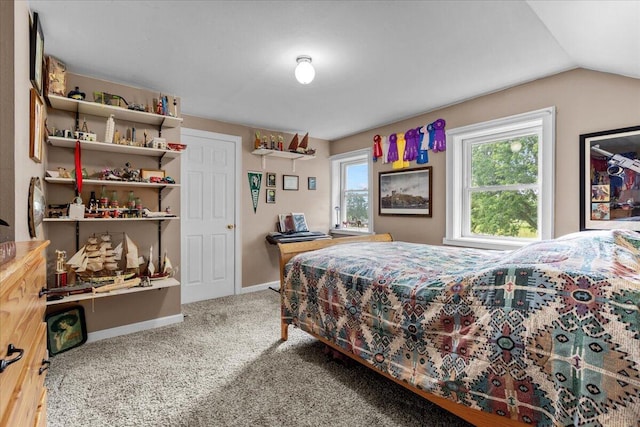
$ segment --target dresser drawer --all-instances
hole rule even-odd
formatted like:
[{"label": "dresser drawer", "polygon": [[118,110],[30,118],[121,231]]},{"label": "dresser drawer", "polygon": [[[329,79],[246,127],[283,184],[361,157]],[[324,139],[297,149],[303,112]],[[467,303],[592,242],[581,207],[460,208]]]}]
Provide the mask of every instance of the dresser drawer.
[{"label": "dresser drawer", "polygon": [[24,325],[30,322],[41,322],[44,318],[44,313],[46,309],[46,296],[39,297],[39,291],[46,283],[46,275],[45,262],[42,257],[38,257],[25,264],[29,267],[20,269],[20,274],[13,277],[10,283],[3,283],[0,295],[0,323],[3,331],[0,335],[0,354],[11,343],[17,346],[16,341],[23,335]]},{"label": "dresser drawer", "polygon": [[46,427],[47,425],[46,409],[47,397],[47,389],[43,388],[39,403],[36,412],[34,423],[34,427]]},{"label": "dresser drawer", "polygon": [[14,426],[33,425],[33,421],[42,393],[45,372],[40,376],[39,371],[42,361],[46,357],[46,325],[43,321],[46,307],[46,299],[39,296],[39,290],[46,284],[46,269],[43,251],[49,242],[28,241],[16,244],[17,251],[16,258],[0,267],[0,359],[6,361],[15,360],[20,353],[8,354],[9,343],[23,352],[21,358],[7,366],[0,374],[0,426]]},{"label": "dresser drawer", "polygon": [[47,370],[41,371],[40,369],[43,365],[43,360],[47,359],[46,340],[46,323],[42,322],[38,325],[35,339],[30,347],[26,349],[23,358],[19,363],[24,363],[25,365],[21,372],[19,380],[12,393],[5,393],[9,395],[9,401],[6,410],[3,414],[3,418],[0,422],[1,426],[27,426],[32,425],[41,399]]}]

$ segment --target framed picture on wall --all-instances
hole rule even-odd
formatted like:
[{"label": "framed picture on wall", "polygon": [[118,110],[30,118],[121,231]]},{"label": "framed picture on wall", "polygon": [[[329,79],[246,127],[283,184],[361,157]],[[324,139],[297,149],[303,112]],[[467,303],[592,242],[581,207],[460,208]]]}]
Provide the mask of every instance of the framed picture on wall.
[{"label": "framed picture on wall", "polygon": [[298,176],[290,175],[283,175],[283,189],[286,190],[293,190],[297,191],[299,188],[299,178]]},{"label": "framed picture on wall", "polygon": [[384,172],[379,172],[379,215],[397,215],[432,216],[432,208],[430,199],[432,192],[432,166],[408,170],[403,170]]},{"label": "framed picture on wall", "polygon": [[40,164],[42,157],[42,142],[44,138],[44,104],[38,92],[35,88],[30,88],[30,135],[29,154],[31,159]]},{"label": "framed picture on wall", "polygon": [[316,177],[308,177],[308,190],[316,190]]},{"label": "framed picture on wall", "polygon": [[580,135],[580,229],[584,230],[621,228],[640,231],[640,126],[608,130]]},{"label": "framed picture on wall", "polygon": [[274,189],[269,189],[269,187],[266,191],[266,203],[276,203],[276,190]]},{"label": "framed picture on wall", "polygon": [[267,172],[266,175],[266,187],[276,187],[276,173]]},{"label": "framed picture on wall", "polygon": [[44,39],[38,13],[34,11],[33,16],[33,21],[30,33],[30,79],[34,88],[35,88],[40,95],[42,93],[44,52]]}]

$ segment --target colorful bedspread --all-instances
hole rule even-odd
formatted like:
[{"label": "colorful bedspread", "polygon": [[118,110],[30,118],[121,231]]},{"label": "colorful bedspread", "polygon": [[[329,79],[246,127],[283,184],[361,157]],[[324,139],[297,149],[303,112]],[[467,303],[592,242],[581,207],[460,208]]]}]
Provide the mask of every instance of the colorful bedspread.
[{"label": "colorful bedspread", "polygon": [[514,251],[487,251],[396,242],[344,244],[298,255],[287,264],[282,296],[282,312],[284,321],[325,338],[399,380],[467,406],[539,426],[638,426],[640,418],[640,234],[616,230],[575,233],[558,239],[535,243]]}]

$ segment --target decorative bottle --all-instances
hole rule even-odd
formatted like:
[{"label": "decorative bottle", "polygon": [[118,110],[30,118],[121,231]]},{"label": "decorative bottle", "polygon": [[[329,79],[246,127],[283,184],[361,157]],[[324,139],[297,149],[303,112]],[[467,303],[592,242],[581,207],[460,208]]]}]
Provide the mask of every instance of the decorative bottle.
[{"label": "decorative bottle", "polygon": [[95,191],[91,191],[90,195],[89,208],[89,213],[97,213],[98,203],[98,201],[96,197]]},{"label": "decorative bottle", "polygon": [[100,200],[100,207],[103,208],[108,208],[109,204],[109,198],[107,194],[106,187],[104,186],[102,186]]},{"label": "decorative bottle", "polygon": [[136,199],[134,195],[133,191],[129,191],[128,201],[127,208],[131,210],[135,209],[136,205]]},{"label": "decorative bottle", "polygon": [[104,142],[109,143],[113,143],[115,128],[115,126],[114,115],[110,115],[107,121],[106,125],[105,138]]},{"label": "decorative bottle", "polygon": [[118,208],[119,206],[117,191],[115,190],[112,191],[111,202],[111,207],[114,208]]}]

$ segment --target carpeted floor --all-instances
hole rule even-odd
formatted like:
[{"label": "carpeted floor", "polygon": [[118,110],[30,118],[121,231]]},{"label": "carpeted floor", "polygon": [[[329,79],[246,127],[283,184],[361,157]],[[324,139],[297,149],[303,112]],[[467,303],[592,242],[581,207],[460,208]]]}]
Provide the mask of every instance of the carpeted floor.
[{"label": "carpeted floor", "polygon": [[288,342],[280,342],[279,295],[270,290],[184,305],[184,323],[87,344],[54,357],[45,383],[49,391],[48,410],[48,425],[57,427],[130,426],[436,426],[459,427],[469,424],[364,367],[355,364],[338,362],[324,353],[324,346],[303,332],[290,326]]}]

